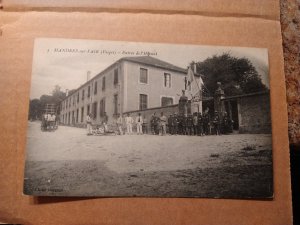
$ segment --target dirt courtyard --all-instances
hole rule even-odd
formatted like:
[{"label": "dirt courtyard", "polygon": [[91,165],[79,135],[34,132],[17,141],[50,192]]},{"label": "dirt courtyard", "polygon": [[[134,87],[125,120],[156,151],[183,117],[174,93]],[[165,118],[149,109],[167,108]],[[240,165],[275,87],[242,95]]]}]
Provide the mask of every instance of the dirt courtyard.
[{"label": "dirt courtyard", "polygon": [[227,198],[271,197],[273,193],[272,165],[271,134],[238,134],[215,136],[176,136],[136,135],[112,136],[87,136],[85,129],[61,126],[54,132],[41,132],[39,122],[29,122],[28,126],[25,173],[24,180],[24,192],[28,194],[49,196],[53,195],[62,196],[137,196],[170,197],[204,197]]}]

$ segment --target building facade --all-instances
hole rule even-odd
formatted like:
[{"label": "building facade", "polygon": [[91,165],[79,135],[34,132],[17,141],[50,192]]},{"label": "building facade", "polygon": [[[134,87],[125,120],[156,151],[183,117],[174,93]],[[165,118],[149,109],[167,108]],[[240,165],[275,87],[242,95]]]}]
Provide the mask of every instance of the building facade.
[{"label": "building facade", "polygon": [[[81,125],[85,124],[87,115],[91,113],[95,124],[101,124],[104,118],[105,112],[108,117],[108,123],[114,122],[118,115],[133,111],[145,110],[150,108],[161,107],[177,104],[181,95],[181,91],[186,89],[185,78],[187,74],[187,70],[150,56],[142,56],[138,57],[128,57],[122,58],[108,67],[93,78],[78,88],[64,99],[61,103],[60,122],[67,125]],[[195,79],[201,79],[197,75]]]}]

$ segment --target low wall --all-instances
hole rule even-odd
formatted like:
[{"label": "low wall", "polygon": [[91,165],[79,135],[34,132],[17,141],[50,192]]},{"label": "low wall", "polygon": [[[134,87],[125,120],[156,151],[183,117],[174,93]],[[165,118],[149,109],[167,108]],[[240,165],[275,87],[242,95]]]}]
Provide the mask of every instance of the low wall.
[{"label": "low wall", "polygon": [[259,93],[250,95],[246,95],[238,98],[238,103],[239,123],[239,133],[271,133],[271,126],[270,103],[270,99],[269,92],[265,93]]},{"label": "low wall", "polygon": [[[134,120],[137,115],[138,117],[138,113],[141,113],[146,123],[146,132],[149,133],[151,128],[150,127],[150,123],[151,117],[155,112],[158,117],[162,116],[161,115],[161,112],[163,112],[166,117],[168,117],[172,114],[176,112],[177,113],[179,112],[178,105],[178,104],[169,106],[163,107],[161,107],[151,108],[143,110],[133,111],[126,112],[123,114],[124,116],[125,117],[127,113],[131,113],[130,114],[132,118],[133,116]],[[134,130],[136,129],[134,126]]]},{"label": "low wall", "polygon": [[[237,102],[238,118],[238,125],[239,133],[271,133],[271,127],[270,104],[270,99],[269,92],[264,92],[260,93],[255,93],[244,95],[228,97],[221,100],[222,102],[227,101],[231,101],[233,100]],[[155,112],[158,117],[160,117],[162,111],[166,117],[168,117],[175,112],[178,113],[179,111],[178,104],[169,106],[152,108],[143,110],[129,111],[123,113],[124,119],[128,112],[134,120],[140,112],[146,123],[145,122],[144,133],[150,133],[150,123],[151,117]],[[108,125],[113,129],[117,129],[116,126],[116,119]],[[86,127],[86,124],[79,123],[70,126],[79,127]],[[136,131],[136,126],[134,125],[132,130]],[[124,127],[125,130],[125,124]]]}]

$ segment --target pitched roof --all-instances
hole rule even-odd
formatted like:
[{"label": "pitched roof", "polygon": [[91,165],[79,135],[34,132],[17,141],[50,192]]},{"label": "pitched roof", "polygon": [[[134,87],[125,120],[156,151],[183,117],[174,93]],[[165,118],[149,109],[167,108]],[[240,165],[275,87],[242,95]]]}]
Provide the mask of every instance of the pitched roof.
[{"label": "pitched roof", "polygon": [[156,67],[166,69],[175,71],[187,74],[187,70],[169,63],[153,57],[151,56],[138,56],[136,57],[124,57],[120,59],[120,61],[123,60],[142,64]]}]

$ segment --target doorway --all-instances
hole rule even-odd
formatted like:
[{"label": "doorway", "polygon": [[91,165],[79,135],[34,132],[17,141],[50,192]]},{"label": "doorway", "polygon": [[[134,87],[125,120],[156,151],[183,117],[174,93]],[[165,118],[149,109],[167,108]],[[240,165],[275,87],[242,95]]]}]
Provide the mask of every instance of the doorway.
[{"label": "doorway", "polygon": [[239,130],[239,124],[238,107],[238,103],[237,99],[233,99],[225,102],[225,109],[229,117],[233,122],[233,130]]}]

